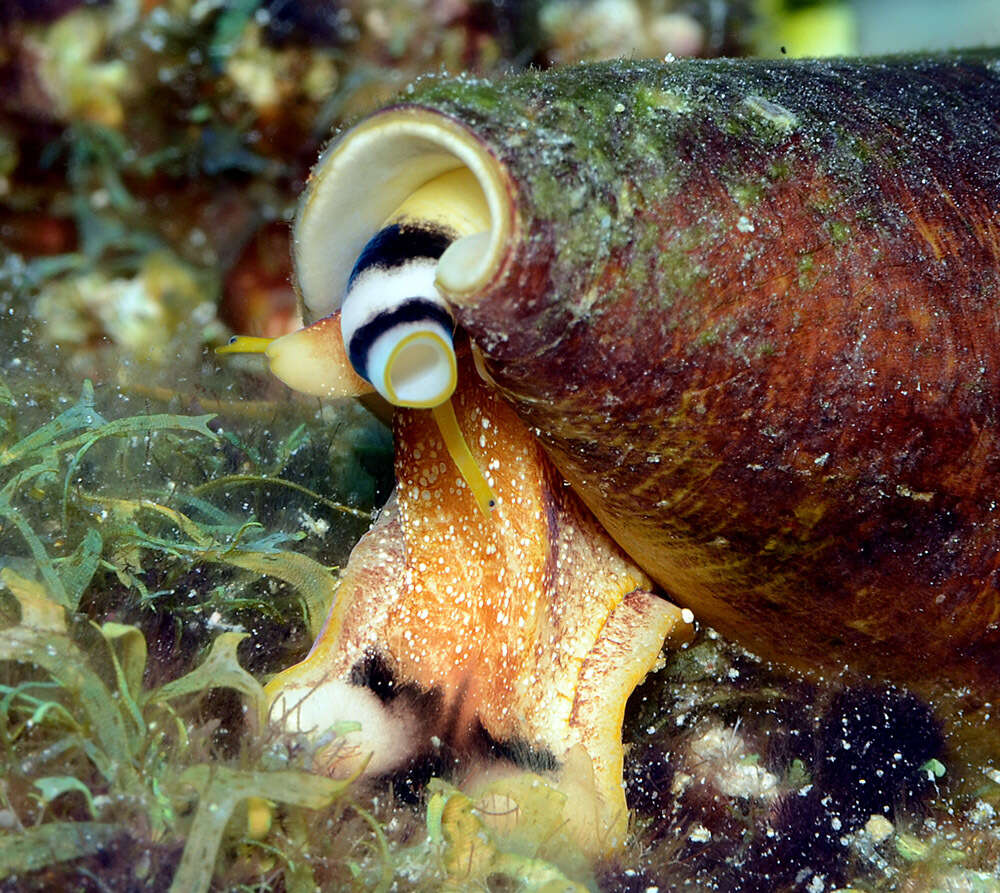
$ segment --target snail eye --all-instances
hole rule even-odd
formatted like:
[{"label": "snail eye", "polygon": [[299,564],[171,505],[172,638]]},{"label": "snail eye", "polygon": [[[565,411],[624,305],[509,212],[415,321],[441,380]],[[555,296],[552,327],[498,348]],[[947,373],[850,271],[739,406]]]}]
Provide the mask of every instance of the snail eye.
[{"label": "snail eye", "polygon": [[224,346],[216,348],[215,354],[242,354],[251,353],[256,354],[265,353],[267,348],[275,339],[250,336],[232,335]]},{"label": "snail eye", "polygon": [[394,224],[386,225],[366,245],[352,269],[341,311],[342,334],[352,366],[391,404],[415,408],[432,408],[446,402],[455,389],[457,374],[453,343],[454,321],[434,282],[437,260],[452,241],[451,234],[431,226]]}]

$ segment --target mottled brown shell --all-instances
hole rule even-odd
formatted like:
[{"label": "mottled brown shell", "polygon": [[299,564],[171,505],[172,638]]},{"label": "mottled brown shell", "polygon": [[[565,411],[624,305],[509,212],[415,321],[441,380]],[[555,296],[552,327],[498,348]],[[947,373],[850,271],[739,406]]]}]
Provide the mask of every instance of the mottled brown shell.
[{"label": "mottled brown shell", "polygon": [[[471,80],[433,81],[416,90],[412,104],[380,114],[437,119],[480,154],[484,193],[509,204],[496,213],[508,236],[480,267],[490,273],[474,291],[451,291],[456,317],[481,352],[486,372],[543,444],[551,459],[619,544],[680,604],[761,654],[818,670],[842,666],[929,686],[941,679],[982,682],[994,688],[1000,676],[1000,588],[997,580],[1000,353],[1000,67],[988,55],[951,59],[850,62],[617,62],[489,83]],[[357,177],[361,167],[346,165],[337,177]],[[452,151],[445,138],[433,150]]]}]

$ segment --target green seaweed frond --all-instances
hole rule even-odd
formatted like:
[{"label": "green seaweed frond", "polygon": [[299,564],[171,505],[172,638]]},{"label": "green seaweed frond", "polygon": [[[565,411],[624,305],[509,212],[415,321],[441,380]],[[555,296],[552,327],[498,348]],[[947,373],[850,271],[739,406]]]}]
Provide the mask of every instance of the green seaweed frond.
[{"label": "green seaweed frond", "polygon": [[[54,600],[69,611],[76,611],[96,576],[109,572],[145,601],[155,598],[144,581],[150,569],[149,555],[158,555],[188,568],[210,563],[280,580],[295,589],[304,606],[311,634],[315,635],[326,615],[335,583],[334,570],[311,557],[286,547],[306,537],[306,532],[268,529],[244,513],[234,514],[209,501],[208,495],[263,487],[288,489],[331,512],[367,523],[371,513],[335,501],[303,485],[267,471],[267,462],[258,455],[253,464],[264,473],[212,475],[208,481],[185,488],[179,485],[174,471],[163,470],[166,482],[137,483],[133,469],[153,463],[152,447],[159,442],[170,451],[170,462],[189,449],[199,465],[210,460],[223,444],[209,426],[213,415],[186,416],[160,412],[108,420],[96,409],[94,387],[86,381],[77,402],[48,421],[18,437],[15,417],[3,422],[0,463],[7,480],[0,490],[0,527],[18,535],[29,553],[21,557],[8,550],[1,563],[38,574]],[[59,523],[54,534],[51,505],[59,506]],[[240,597],[217,590],[232,608]],[[274,459],[278,468],[289,458],[282,454]],[[233,434],[226,432],[227,443],[237,445]],[[291,437],[292,450],[304,440]],[[208,449],[191,446],[192,437]]]},{"label": "green seaweed frond", "polygon": [[593,882],[587,861],[567,834],[567,797],[549,780],[529,771],[499,778],[471,795],[438,778],[429,781],[426,819],[429,842],[438,850],[446,878],[440,889],[455,892],[482,887],[492,889],[489,881],[504,878],[526,893],[585,893]]},{"label": "green seaweed frond", "polygon": [[[271,763],[247,769],[203,759],[174,703],[202,696],[211,689],[233,688],[244,697],[256,736],[262,736],[266,702],[262,686],[240,666],[235,649],[245,635],[225,632],[215,639],[207,656],[195,670],[157,689],[143,687],[148,648],[140,629],[125,624],[105,623],[99,629],[113,673],[102,672],[93,650],[88,653],[62,607],[48,597],[45,588],[5,568],[0,579],[17,601],[21,621],[0,631],[0,661],[30,666],[43,675],[0,687],[0,733],[8,759],[4,774],[8,788],[27,784],[33,766],[48,765],[58,756],[58,767],[76,767],[77,774],[45,774],[31,779],[31,797],[37,805],[34,826],[0,839],[0,878],[9,879],[58,863],[93,855],[129,828],[145,828],[152,841],[186,840],[170,890],[187,892],[208,890],[234,816],[242,818],[249,838],[266,836],[278,804],[309,810],[322,810],[341,799],[354,779],[332,780],[271,756]],[[16,744],[29,738],[36,745],[34,758],[10,761]],[[58,819],[75,799],[82,799],[86,821]],[[307,881],[308,867],[295,868],[301,882]],[[378,845],[385,855],[385,840],[375,825]]]},{"label": "green seaweed frond", "polygon": [[63,528],[68,527],[67,516],[71,489],[86,455],[98,443],[108,438],[127,439],[152,436],[156,432],[187,432],[214,439],[207,425],[212,416],[189,417],[170,415],[135,416],[108,422],[95,408],[93,387],[89,381],[84,383],[80,397],[75,404],[47,423],[0,449],[0,467],[8,478],[0,492],[0,518],[20,533],[52,597],[64,608],[75,611],[98,566],[104,540],[95,527],[88,528],[72,551],[59,556],[51,554],[29,519],[30,513],[25,504],[28,500],[37,501],[57,486],[61,494]]},{"label": "green seaweed frond", "polygon": [[[363,502],[372,480],[361,463],[384,453],[383,437],[365,438],[372,422],[344,413],[334,448],[346,478],[329,480],[330,419],[303,422],[301,410],[280,417],[262,404],[201,402],[220,415],[149,412],[114,419],[88,380],[74,401],[14,378],[0,381],[0,817],[12,831],[0,840],[0,883],[35,884],[48,877],[80,878],[101,862],[135,869],[139,879],[180,890],[207,889],[214,876],[227,889],[261,889],[260,883],[307,891],[331,879],[355,878],[358,890],[387,885],[394,869],[382,823],[385,819],[352,803],[350,780],[333,781],[312,772],[315,747],[270,729],[259,675],[301,658],[325,618],[336,587],[336,568],[372,514],[341,501]],[[329,826],[348,828],[344,841],[326,838],[311,815],[322,808]],[[327,746],[346,730],[331,729]]]}]

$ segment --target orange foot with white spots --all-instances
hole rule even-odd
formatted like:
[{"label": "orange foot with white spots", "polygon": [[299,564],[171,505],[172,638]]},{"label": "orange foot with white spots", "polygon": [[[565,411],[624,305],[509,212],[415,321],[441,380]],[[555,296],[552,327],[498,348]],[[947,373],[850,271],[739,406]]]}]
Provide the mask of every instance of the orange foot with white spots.
[{"label": "orange foot with white spots", "polygon": [[[469,748],[482,733],[523,753],[543,754],[556,766],[584,752],[591,762],[603,849],[616,845],[623,837],[627,818],[622,783],[621,725],[627,698],[657,660],[665,640],[676,646],[691,633],[678,608],[651,593],[651,582],[608,537],[559,476],[513,411],[469,369],[454,399],[458,421],[498,500],[490,516],[484,516],[451,460],[429,411],[397,410],[395,421],[397,491],[375,525],[353,550],[325,626],[307,659],[278,675],[268,686],[274,716],[292,730],[321,734],[339,722],[359,722],[361,729],[347,737],[357,758],[369,758],[367,774],[381,774],[430,749],[432,737],[445,738],[458,749]],[[427,693],[423,699],[381,697],[364,685],[373,666],[390,677],[390,688]],[[358,764],[346,757],[343,742],[330,750],[327,771],[346,773]]]}]

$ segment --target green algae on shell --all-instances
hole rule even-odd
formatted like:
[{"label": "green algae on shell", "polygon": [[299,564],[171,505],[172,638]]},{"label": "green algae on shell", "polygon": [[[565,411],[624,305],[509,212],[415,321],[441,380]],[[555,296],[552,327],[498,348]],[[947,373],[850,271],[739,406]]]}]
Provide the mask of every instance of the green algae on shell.
[{"label": "green algae on shell", "polygon": [[[995,345],[1000,319],[1000,66],[992,53],[954,57],[818,61],[614,62],[486,81],[467,77],[422,82],[398,105],[377,113],[332,145],[311,182],[296,229],[296,266],[306,313],[320,317],[334,308],[351,268],[349,262],[376,228],[381,209],[360,201],[359,183],[380,196],[395,183],[404,192],[438,171],[465,164],[475,173],[491,208],[493,229],[475,244],[455,243],[438,266],[438,282],[480,355],[482,369],[540,440],[556,466],[619,544],[680,604],[763,655],[820,670],[842,665],[931,688],[938,679],[996,684],[1000,667],[1000,598],[995,572],[999,368]],[[333,227],[351,214],[350,230]]]}]

